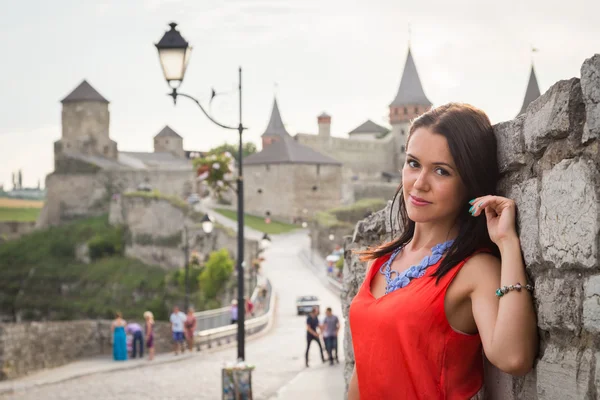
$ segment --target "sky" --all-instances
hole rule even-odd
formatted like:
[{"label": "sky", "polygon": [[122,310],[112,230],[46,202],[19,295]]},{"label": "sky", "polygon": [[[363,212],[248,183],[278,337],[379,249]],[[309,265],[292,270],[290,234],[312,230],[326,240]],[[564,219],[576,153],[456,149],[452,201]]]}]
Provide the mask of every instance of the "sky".
[{"label": "sky", "polygon": [[237,68],[243,67],[243,124],[248,127],[243,140],[258,143],[270,116],[274,95],[278,100],[282,118],[290,133],[317,133],[317,117],[323,110],[332,116],[332,135],[342,137],[368,119],[387,126],[388,105],[396,95],[409,44],[426,94],[435,106],[451,101],[467,102],[483,109],[494,123],[514,118],[520,109],[533,60],[542,93],[558,80],[579,77],[582,62],[600,51],[600,1],[510,0],[434,0],[424,1],[391,0],[36,0],[16,1],[0,0],[0,42],[3,53],[0,77],[0,183],[10,189],[12,172],[22,169],[24,186],[34,186],[53,170],[53,143],[61,137],[61,100],[85,79],[110,101],[110,135],[122,151],[152,151],[152,138],[167,124],[184,138],[184,147],[189,150],[207,150],[225,142],[236,143],[238,134],[212,125],[195,104],[182,97],[174,107],[161,70],[155,46],[173,20],[194,50],[180,91],[196,97],[206,105],[213,87],[220,94],[209,109],[214,117],[223,124],[238,125]]}]

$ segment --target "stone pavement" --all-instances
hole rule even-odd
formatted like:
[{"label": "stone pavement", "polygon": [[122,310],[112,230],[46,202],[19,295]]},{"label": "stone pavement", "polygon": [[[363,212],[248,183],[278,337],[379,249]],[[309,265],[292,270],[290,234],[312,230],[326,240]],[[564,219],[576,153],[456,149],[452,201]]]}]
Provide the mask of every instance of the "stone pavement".
[{"label": "stone pavement", "polygon": [[[342,399],[344,391],[343,368],[344,359],[340,358],[340,364],[333,366],[321,364],[317,348],[313,343],[310,356],[311,368],[304,368],[305,336],[305,318],[296,315],[295,298],[299,295],[315,294],[321,299],[321,308],[332,307],[336,315],[341,315],[340,299],[326,288],[325,284],[308,268],[299,256],[300,251],[308,245],[306,231],[273,237],[273,244],[265,254],[264,271],[271,281],[278,297],[276,319],[270,332],[247,342],[246,349],[246,360],[257,365],[253,375],[254,399],[259,400],[309,398],[313,400]],[[236,345],[183,356],[164,355],[157,358],[156,362],[130,361],[120,364],[104,359],[87,360],[6,383],[14,386],[15,392],[0,394],[0,399],[47,400],[111,399],[144,400],[185,399],[221,399],[220,370],[224,363],[236,359]],[[339,344],[343,343],[343,337],[339,337]]]}]

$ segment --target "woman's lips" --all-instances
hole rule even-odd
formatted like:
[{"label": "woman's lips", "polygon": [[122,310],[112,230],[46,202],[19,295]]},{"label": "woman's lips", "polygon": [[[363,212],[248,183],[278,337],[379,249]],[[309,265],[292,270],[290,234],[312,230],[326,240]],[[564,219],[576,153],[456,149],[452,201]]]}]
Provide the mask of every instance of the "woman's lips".
[{"label": "woman's lips", "polygon": [[410,195],[409,194],[409,198],[411,202],[411,203],[417,206],[423,206],[431,204],[431,202],[426,201],[420,198]]}]

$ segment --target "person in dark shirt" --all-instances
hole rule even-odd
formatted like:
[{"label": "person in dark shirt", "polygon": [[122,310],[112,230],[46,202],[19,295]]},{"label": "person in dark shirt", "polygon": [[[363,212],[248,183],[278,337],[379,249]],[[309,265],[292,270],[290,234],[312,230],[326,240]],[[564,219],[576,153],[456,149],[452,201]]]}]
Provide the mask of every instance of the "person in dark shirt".
[{"label": "person in dark shirt", "polygon": [[309,352],[310,346],[313,340],[317,342],[319,349],[322,361],[324,364],[326,361],[324,357],[322,346],[320,340],[319,333],[316,331],[321,328],[319,328],[318,312],[317,307],[314,307],[311,312],[307,318],[306,322],[307,338],[307,345],[305,357],[306,367],[309,367]]}]

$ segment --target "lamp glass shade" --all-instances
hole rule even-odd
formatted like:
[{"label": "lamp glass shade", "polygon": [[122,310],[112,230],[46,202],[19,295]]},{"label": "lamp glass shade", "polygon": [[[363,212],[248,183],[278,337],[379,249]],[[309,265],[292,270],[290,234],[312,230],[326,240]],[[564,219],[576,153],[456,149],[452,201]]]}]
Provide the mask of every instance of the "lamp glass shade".
[{"label": "lamp glass shade", "polygon": [[159,56],[164,76],[167,82],[176,81],[182,82],[183,80],[191,52],[191,46],[184,49],[173,48],[159,49]]},{"label": "lamp glass shade", "polygon": [[208,234],[212,232],[214,227],[214,225],[211,219],[208,215],[209,214],[205,214],[202,218],[200,222],[201,222],[201,225],[204,232]]}]

